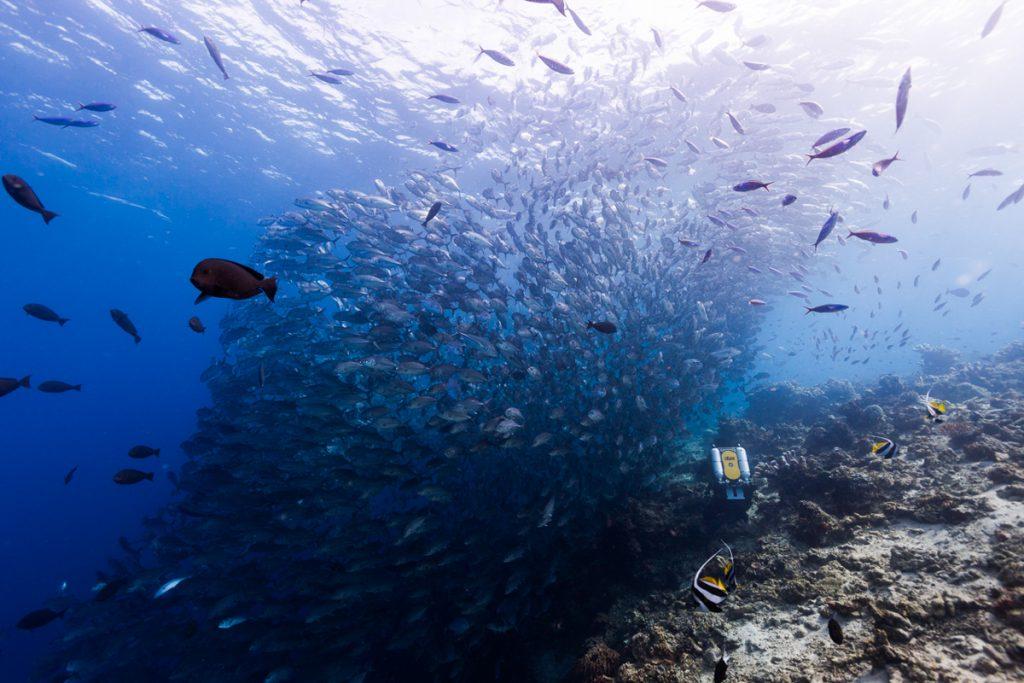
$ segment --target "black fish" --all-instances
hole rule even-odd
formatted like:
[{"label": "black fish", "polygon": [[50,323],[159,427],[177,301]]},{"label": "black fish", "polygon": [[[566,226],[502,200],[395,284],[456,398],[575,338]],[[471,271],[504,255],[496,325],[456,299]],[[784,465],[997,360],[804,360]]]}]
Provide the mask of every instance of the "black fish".
[{"label": "black fish", "polygon": [[29,210],[40,214],[43,218],[46,224],[59,215],[45,208],[33,189],[21,178],[13,174],[7,174],[2,177],[2,181],[5,189],[12,198],[20,205]]},{"label": "black fish", "polygon": [[29,315],[40,320],[48,322],[56,322],[62,327],[69,319],[60,317],[56,312],[44,305],[40,304],[27,304],[23,306],[23,310]]},{"label": "black fish", "polygon": [[588,321],[587,325],[587,329],[592,329],[605,334],[614,334],[617,330],[617,326],[613,323],[609,321],[600,321],[596,322],[592,321]]},{"label": "black fish", "polygon": [[153,456],[159,456],[160,452],[159,448],[155,449],[145,445],[137,445],[130,449],[128,453],[129,457],[137,459],[142,459]]},{"label": "black fish", "polygon": [[26,376],[20,379],[12,378],[0,378],[0,397],[7,395],[19,388],[30,388],[30,376]]},{"label": "black fish", "polygon": [[154,475],[152,472],[144,472],[133,469],[127,468],[121,470],[114,475],[113,482],[122,485],[129,485],[138,483],[144,480],[153,481]]},{"label": "black fish", "polygon": [[425,228],[429,222],[438,214],[442,206],[442,202],[436,200],[432,205],[428,211],[425,219],[422,224]]},{"label": "black fish", "polygon": [[69,484],[77,470],[78,466],[76,465],[69,470],[64,477],[64,481],[65,485]]},{"label": "black fish", "polygon": [[843,644],[844,636],[841,626],[836,619],[835,615],[831,615],[827,626],[829,635],[832,641],[837,644]]},{"label": "black fish", "polygon": [[17,628],[25,630],[31,630],[43,627],[55,620],[63,617],[68,608],[58,612],[48,608],[38,609],[23,616],[16,624]]},{"label": "black fish", "polygon": [[49,380],[42,383],[38,386],[38,390],[47,393],[64,393],[70,391],[81,391],[82,387],[82,384],[73,385],[60,381]]},{"label": "black fish", "polygon": [[105,602],[111,598],[122,588],[128,584],[128,580],[123,578],[107,580],[96,592],[94,600],[98,602]]},{"label": "black fish", "polygon": [[110,314],[114,322],[125,332],[134,338],[136,344],[140,343],[141,339],[135,326],[129,318],[126,313],[117,309],[111,309]]}]

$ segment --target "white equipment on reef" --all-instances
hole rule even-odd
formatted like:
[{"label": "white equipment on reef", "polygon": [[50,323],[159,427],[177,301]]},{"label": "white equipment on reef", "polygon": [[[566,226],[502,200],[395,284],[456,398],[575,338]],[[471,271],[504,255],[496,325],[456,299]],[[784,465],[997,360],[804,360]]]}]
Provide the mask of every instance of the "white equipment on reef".
[{"label": "white equipment on reef", "polygon": [[744,448],[739,446],[724,448],[713,446],[710,452],[710,461],[713,477],[717,485],[724,490],[726,500],[733,501],[742,501],[746,499],[746,493],[745,488],[751,485],[751,475],[746,452]]}]

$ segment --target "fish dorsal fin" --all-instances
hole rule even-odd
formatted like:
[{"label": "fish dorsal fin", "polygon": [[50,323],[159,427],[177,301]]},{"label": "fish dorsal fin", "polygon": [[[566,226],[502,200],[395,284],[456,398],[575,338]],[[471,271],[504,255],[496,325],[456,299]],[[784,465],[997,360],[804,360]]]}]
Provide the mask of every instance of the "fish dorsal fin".
[{"label": "fish dorsal fin", "polygon": [[224,261],[230,263],[239,267],[243,269],[249,273],[258,280],[262,280],[265,279],[263,275],[257,271],[250,267],[240,263],[235,262],[230,260],[224,259]]}]

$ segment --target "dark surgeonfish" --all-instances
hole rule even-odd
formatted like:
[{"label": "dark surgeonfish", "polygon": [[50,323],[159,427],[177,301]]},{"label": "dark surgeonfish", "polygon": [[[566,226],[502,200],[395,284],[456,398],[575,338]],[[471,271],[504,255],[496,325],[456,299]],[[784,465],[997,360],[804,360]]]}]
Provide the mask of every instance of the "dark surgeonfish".
[{"label": "dark surgeonfish", "polygon": [[827,626],[829,636],[834,643],[838,644],[842,644],[844,640],[844,636],[842,628],[835,616],[835,614],[832,614],[829,619]]},{"label": "dark surgeonfish", "polygon": [[896,454],[899,449],[893,440],[885,437],[879,437],[874,436],[870,437],[873,441],[871,448],[871,454],[880,456],[886,459],[890,459]]},{"label": "dark surgeonfish", "polygon": [[194,316],[189,319],[188,323],[188,327],[193,331],[200,334],[204,333],[206,329],[202,322],[197,316]]},{"label": "dark surgeonfish", "polygon": [[29,210],[40,214],[46,224],[59,215],[45,208],[33,189],[19,176],[12,174],[7,174],[2,177],[3,185],[8,194],[20,205]]},{"label": "dark surgeonfish", "polygon": [[[692,582],[691,591],[701,611],[721,612],[721,606],[735,586],[735,564],[733,554],[730,547],[723,543],[724,547],[719,549],[702,564],[695,573]],[[720,558],[724,559],[724,552],[728,552],[728,560],[719,563],[715,571],[709,569],[709,565]]]},{"label": "dark surgeonfish", "polygon": [[68,608],[59,611],[55,611],[49,608],[43,608],[30,612],[25,615],[17,622],[16,627],[25,630],[32,630],[43,627],[56,620],[63,617]]},{"label": "dark surgeonfish", "polygon": [[908,106],[910,90],[912,85],[911,72],[911,68],[908,67],[901,80],[898,89],[896,103],[896,131],[898,132],[903,123]]},{"label": "dark surgeonfish", "polygon": [[142,27],[137,31],[146,33],[164,42],[175,44],[181,44],[178,38],[166,30],[156,27]]},{"label": "dark surgeonfish", "polygon": [[126,313],[118,309],[110,309],[110,315],[114,322],[125,332],[134,338],[136,344],[141,343],[141,338],[135,326]]},{"label": "dark surgeonfish", "polygon": [[5,396],[20,388],[30,388],[30,376],[26,376],[20,379],[12,378],[0,378],[0,397]]},{"label": "dark surgeonfish", "polygon": [[144,480],[153,481],[154,473],[150,472],[145,472],[129,468],[121,470],[114,475],[113,479],[114,483],[121,485],[127,485],[136,484]]},{"label": "dark surgeonfish", "polygon": [[614,334],[617,330],[617,326],[613,323],[609,321],[587,321],[587,329],[593,329],[604,334]]},{"label": "dark surgeonfish", "polygon": [[128,453],[129,457],[137,459],[142,459],[153,456],[158,457],[160,453],[160,448],[155,449],[145,445],[137,445],[130,449]]},{"label": "dark surgeonfish", "polygon": [[71,468],[64,476],[64,485],[68,485],[72,479],[78,468],[77,464]]},{"label": "dark surgeonfish", "polygon": [[208,37],[204,36],[203,40],[211,57],[216,65],[223,75],[224,80],[229,79],[229,76],[225,69],[220,51],[217,45]]},{"label": "dark surgeonfish", "polygon": [[27,304],[23,306],[23,310],[30,316],[46,322],[55,322],[62,326],[69,321],[69,319],[61,317],[55,312],[47,306],[40,304]]},{"label": "dark surgeonfish", "polygon": [[251,268],[229,260],[208,257],[196,265],[189,280],[200,292],[194,303],[198,303],[210,297],[242,300],[252,298],[262,292],[273,303],[277,290],[277,282],[275,277],[265,278],[262,274]]},{"label": "dark surgeonfish", "polygon": [[72,385],[62,381],[51,380],[49,381],[45,381],[38,386],[38,390],[45,393],[64,393],[70,391],[82,391],[82,384]]}]

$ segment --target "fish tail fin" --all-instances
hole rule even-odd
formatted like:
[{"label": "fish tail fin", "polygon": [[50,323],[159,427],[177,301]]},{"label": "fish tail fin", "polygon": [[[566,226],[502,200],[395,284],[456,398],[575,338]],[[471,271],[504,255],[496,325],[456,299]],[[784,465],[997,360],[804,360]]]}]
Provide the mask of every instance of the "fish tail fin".
[{"label": "fish tail fin", "polygon": [[765,191],[770,191],[769,188],[770,185],[774,184],[774,180],[773,182],[765,183],[763,185],[763,189],[765,189]]},{"label": "fish tail fin", "polygon": [[586,329],[590,329],[594,328],[594,322],[592,321],[587,321],[586,325]]},{"label": "fish tail fin", "polygon": [[33,120],[35,121],[39,121],[40,119],[41,118],[36,115],[33,115]]},{"label": "fish tail fin", "polygon": [[65,318],[58,318],[58,322],[60,326],[64,326],[71,319]]},{"label": "fish tail fin", "polygon": [[50,221],[57,217],[60,214],[44,209],[42,211],[42,216],[44,220],[45,224],[49,224]]},{"label": "fish tail fin", "polygon": [[59,618],[63,618],[65,614],[70,608],[71,607],[65,607],[64,609],[57,612],[58,619]]},{"label": "fish tail fin", "polygon": [[848,232],[848,238],[854,236],[854,232],[851,230],[849,231]]},{"label": "fish tail fin", "polygon": [[269,300],[274,302],[277,291],[277,281],[276,277],[271,277],[261,282],[261,287]]},{"label": "fish tail fin", "polygon": [[81,392],[82,390],[82,384],[78,384],[78,385],[71,386],[73,390]]},{"label": "fish tail fin", "polygon": [[158,449],[154,449],[154,455],[157,457],[159,457],[160,451],[159,447]]},{"label": "fish tail fin", "polygon": [[23,377],[19,382],[19,386],[26,388],[31,388],[30,385],[30,379],[31,375]]},{"label": "fish tail fin", "polygon": [[84,109],[85,109],[85,107],[84,103],[78,102],[78,107],[76,111],[80,111]]},{"label": "fish tail fin", "polygon": [[137,335],[133,335],[135,344],[139,344],[141,341],[141,336]]},{"label": "fish tail fin", "polygon": [[227,80],[231,77],[228,74],[224,73],[223,76],[224,80]]},{"label": "fish tail fin", "polygon": [[155,480],[154,479],[154,473],[152,472],[149,472],[145,473],[145,478],[151,481]]},{"label": "fish tail fin", "polygon": [[893,161],[902,160],[899,156],[899,150],[897,150],[897,151],[893,158]]},{"label": "fish tail fin", "polygon": [[805,305],[805,315],[809,314],[812,310],[812,308],[810,307],[806,307]]},{"label": "fish tail fin", "polygon": [[815,158],[814,155],[806,155],[808,158],[808,160],[805,166],[810,164],[809,163]]}]

